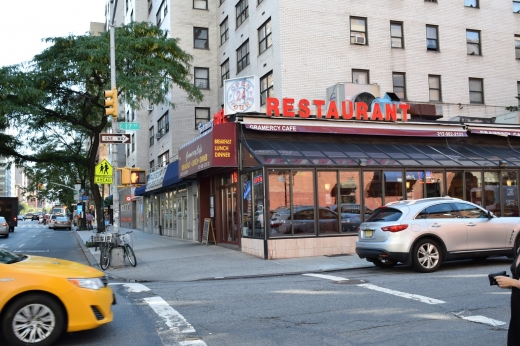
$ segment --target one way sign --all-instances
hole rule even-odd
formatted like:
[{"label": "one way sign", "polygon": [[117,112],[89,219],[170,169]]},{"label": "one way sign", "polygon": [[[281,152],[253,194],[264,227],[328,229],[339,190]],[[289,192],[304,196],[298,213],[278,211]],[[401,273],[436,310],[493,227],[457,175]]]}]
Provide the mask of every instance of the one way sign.
[{"label": "one way sign", "polygon": [[131,144],[131,136],[128,134],[100,134],[100,143],[116,143]]}]

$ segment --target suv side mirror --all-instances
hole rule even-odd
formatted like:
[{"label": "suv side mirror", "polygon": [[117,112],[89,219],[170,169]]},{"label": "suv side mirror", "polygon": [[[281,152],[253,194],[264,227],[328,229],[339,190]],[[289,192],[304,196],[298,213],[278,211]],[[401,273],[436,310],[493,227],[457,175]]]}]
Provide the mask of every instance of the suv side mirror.
[{"label": "suv side mirror", "polygon": [[491,211],[489,210],[488,209],[487,215],[488,219],[492,219],[493,217],[493,215]]}]

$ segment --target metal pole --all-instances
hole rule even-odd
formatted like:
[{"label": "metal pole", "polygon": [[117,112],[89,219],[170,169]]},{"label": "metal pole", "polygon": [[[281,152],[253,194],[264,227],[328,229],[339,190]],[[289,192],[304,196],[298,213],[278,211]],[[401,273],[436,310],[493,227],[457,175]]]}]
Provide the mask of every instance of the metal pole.
[{"label": "metal pole", "polygon": [[[117,169],[113,169],[112,185],[113,207],[113,233],[119,233],[119,200],[117,178]],[[113,90],[116,86],[116,75],[115,52],[114,22],[110,26],[110,49],[111,71],[111,87]],[[112,165],[114,168],[117,167],[117,144],[111,144],[112,154]],[[117,130],[117,113],[112,116],[112,133],[116,134]]]}]

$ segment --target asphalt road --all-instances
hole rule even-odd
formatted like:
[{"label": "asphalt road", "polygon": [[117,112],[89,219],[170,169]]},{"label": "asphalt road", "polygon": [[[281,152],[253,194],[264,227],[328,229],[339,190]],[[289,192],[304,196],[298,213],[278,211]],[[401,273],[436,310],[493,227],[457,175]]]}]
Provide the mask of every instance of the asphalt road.
[{"label": "asphalt road", "polygon": [[[56,345],[191,345],[195,346],[270,345],[417,345],[487,345],[505,345],[510,311],[510,291],[490,286],[486,274],[509,269],[511,259],[496,258],[483,261],[461,261],[444,264],[437,273],[419,274],[404,266],[389,269],[371,268],[314,274],[183,282],[165,282],[157,272],[157,280],[140,284],[111,282],[118,304],[114,306],[115,319],[113,323],[94,330],[67,334]],[[30,221],[26,221],[7,239],[0,239],[0,246],[16,252],[64,258],[86,263],[84,255],[70,231],[54,231]]]}]

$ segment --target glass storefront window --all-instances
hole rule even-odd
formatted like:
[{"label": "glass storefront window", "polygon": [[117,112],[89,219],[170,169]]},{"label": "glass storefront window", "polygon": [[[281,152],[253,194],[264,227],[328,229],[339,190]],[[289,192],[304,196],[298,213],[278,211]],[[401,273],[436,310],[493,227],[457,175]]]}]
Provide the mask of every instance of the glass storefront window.
[{"label": "glass storefront window", "polygon": [[508,172],[502,172],[502,187],[503,191],[502,195],[503,215],[505,217],[514,217],[519,216],[519,211],[518,188],[518,177],[516,172],[506,171]]},{"label": "glass storefront window", "polygon": [[242,212],[242,236],[247,237],[252,237],[256,221],[254,217],[253,196],[251,176],[251,173],[241,174],[242,198],[242,206],[241,204]]},{"label": "glass storefront window", "polygon": [[314,221],[315,217],[314,212],[314,171],[300,171],[292,170],[291,173],[292,209],[294,218],[293,231],[293,235],[312,234],[316,234],[315,230]]},{"label": "glass storefront window", "polygon": [[476,204],[483,207],[482,177],[482,172],[478,171],[476,172],[465,172],[466,199],[466,200]]},{"label": "glass storefront window", "polygon": [[363,214],[361,211],[362,204],[361,203],[360,175],[358,171],[339,171],[339,197],[338,201],[341,220],[341,233],[356,232],[361,222],[363,222],[373,211],[365,205],[364,207],[365,212]]},{"label": "glass storefront window", "polygon": [[398,201],[403,199],[403,173],[400,171],[384,171],[385,185],[385,190],[384,194],[385,196],[384,203],[386,204],[391,202]]},{"label": "glass storefront window", "polygon": [[383,202],[382,197],[383,180],[381,171],[364,171],[363,174],[364,187],[363,189],[365,196],[365,207],[373,210],[381,206]]},{"label": "glass storefront window", "polygon": [[463,179],[463,171],[447,171],[446,176],[447,190],[448,196],[455,198],[464,199],[463,188],[464,184]]},{"label": "glass storefront window", "polygon": [[424,171],[408,171],[405,173],[406,179],[405,187],[406,189],[406,200],[413,199],[419,199],[424,198],[425,178]]},{"label": "glass storefront window", "polygon": [[318,214],[319,234],[330,234],[339,233],[340,231],[338,224],[340,218],[337,212],[337,202],[333,195],[337,197],[337,171],[319,171],[317,175],[318,195],[318,206],[319,210]]},{"label": "glass storefront window", "polygon": [[483,202],[483,207],[498,216],[501,216],[500,195],[500,177],[499,172],[484,172],[484,183],[482,200]]},{"label": "glass storefront window", "polygon": [[265,232],[265,219],[266,217],[269,223],[269,215],[264,215],[264,196],[263,177],[262,170],[259,170],[252,172],[253,190],[254,222],[254,229],[253,236],[257,238],[264,238]]},{"label": "glass storefront window", "polygon": [[442,197],[445,195],[444,190],[444,176],[443,172],[433,171],[426,171],[426,177],[425,181],[426,189],[426,197]]}]

